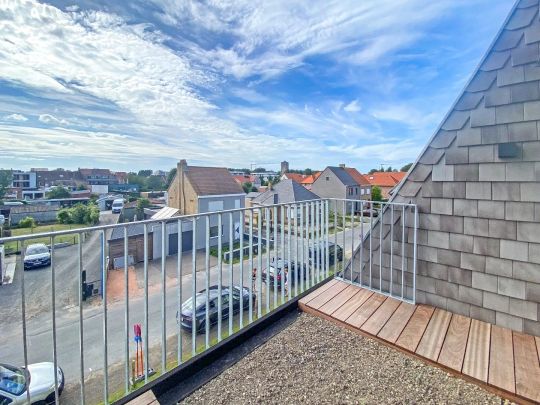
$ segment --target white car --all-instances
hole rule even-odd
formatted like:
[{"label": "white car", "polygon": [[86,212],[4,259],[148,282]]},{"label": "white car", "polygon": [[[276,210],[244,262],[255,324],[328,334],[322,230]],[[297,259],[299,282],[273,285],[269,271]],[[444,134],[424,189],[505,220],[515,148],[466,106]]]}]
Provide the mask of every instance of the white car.
[{"label": "white car", "polygon": [[112,204],[112,213],[121,213],[123,209],[124,205],[124,200],[122,199],[115,199]]},{"label": "white car", "polygon": [[32,268],[47,266],[51,264],[51,256],[49,248],[43,243],[29,245],[26,249],[24,259],[24,270],[34,269]]},{"label": "white car", "polygon": [[[12,366],[0,363],[0,405],[12,405],[27,404],[27,391],[29,389],[31,404],[54,404],[55,400],[55,391],[54,364],[50,362],[43,362],[29,365],[27,369]],[[64,387],[64,375],[61,368],[57,366],[57,373],[58,393],[60,395]]]}]

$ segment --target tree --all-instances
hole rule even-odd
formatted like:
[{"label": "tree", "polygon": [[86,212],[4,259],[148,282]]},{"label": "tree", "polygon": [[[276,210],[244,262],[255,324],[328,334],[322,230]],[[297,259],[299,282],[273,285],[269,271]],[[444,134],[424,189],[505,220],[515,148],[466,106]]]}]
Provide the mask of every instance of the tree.
[{"label": "tree", "polygon": [[19,225],[18,223],[19,228],[32,228],[36,227],[36,222],[34,218],[28,216],[19,221]]},{"label": "tree", "polygon": [[409,163],[407,164],[401,168],[401,171],[404,172],[408,172],[411,167],[412,167],[413,163]]},{"label": "tree", "polygon": [[130,184],[134,184],[139,185],[139,187],[143,192],[146,188],[146,178],[138,175],[134,173],[129,173],[128,176],[128,183]]},{"label": "tree", "polygon": [[386,172],[392,172],[393,170],[391,166],[388,166],[387,170],[386,168]]},{"label": "tree", "polygon": [[87,189],[87,188],[84,184],[80,184],[76,189],[80,191],[88,190]]},{"label": "tree", "polygon": [[369,172],[369,174],[372,174],[378,171],[377,169],[371,169]]},{"label": "tree", "polygon": [[379,186],[373,186],[371,190],[371,197],[372,201],[382,201],[382,192]]},{"label": "tree", "polygon": [[176,175],[177,171],[177,169],[176,167],[172,169],[168,172],[166,183],[166,186],[169,187],[174,179]]},{"label": "tree", "polygon": [[149,208],[151,204],[148,198],[141,198],[137,200],[137,209],[136,207],[137,213],[137,217],[143,219],[144,217],[144,210],[145,208]]},{"label": "tree", "polygon": [[246,182],[242,184],[242,187],[245,193],[248,193],[252,191],[253,187],[253,186],[251,182]]},{"label": "tree", "polygon": [[312,169],[308,168],[307,167],[304,171],[304,174],[309,176],[310,175],[314,174],[313,173]]},{"label": "tree", "polygon": [[70,198],[71,196],[70,192],[65,188],[60,186],[58,186],[53,188],[48,192],[46,193],[46,197],[49,199],[55,199]]},{"label": "tree", "polygon": [[62,209],[58,212],[57,217],[58,222],[65,224],[84,224],[93,225],[99,222],[99,218],[100,214],[99,209],[96,204],[90,204],[86,205],[78,204],[70,208],[66,208]]},{"label": "tree", "polygon": [[266,169],[262,167],[259,167],[254,169],[253,168],[252,172],[258,172],[256,173],[262,172],[266,172]]},{"label": "tree", "polygon": [[138,176],[144,177],[148,177],[152,175],[153,171],[154,170],[149,169],[143,169],[145,170],[140,170],[139,169]]},{"label": "tree", "polygon": [[10,170],[0,170],[0,201],[4,198],[8,188],[11,186],[12,178],[12,171]]},{"label": "tree", "polygon": [[68,208],[66,208],[59,210],[59,212],[57,214],[57,221],[61,223],[62,224],[67,224],[71,223],[71,218],[70,213]]}]

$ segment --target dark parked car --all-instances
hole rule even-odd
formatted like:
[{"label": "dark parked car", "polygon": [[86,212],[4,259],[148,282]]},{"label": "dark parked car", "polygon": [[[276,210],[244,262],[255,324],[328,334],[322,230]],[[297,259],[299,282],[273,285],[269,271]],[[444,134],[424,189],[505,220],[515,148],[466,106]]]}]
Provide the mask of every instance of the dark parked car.
[{"label": "dark parked car", "polygon": [[[335,264],[335,260],[336,246],[337,248],[337,258],[340,263],[343,259],[343,250],[341,246],[329,241],[328,243],[329,257],[329,265],[331,266]],[[319,263],[323,263],[326,259],[326,247],[324,242],[319,245]],[[309,251],[309,257],[312,263],[314,263],[316,258],[316,251],[315,246],[310,246]]]},{"label": "dark parked car", "polygon": [[[292,261],[290,263],[286,260],[278,257],[277,262],[274,258],[270,265],[269,272],[268,270],[269,275],[267,275],[266,269],[262,269],[261,278],[265,283],[268,277],[268,280],[271,287],[274,283],[274,279],[277,273],[277,280],[278,288],[281,288],[281,278],[283,274],[283,269],[286,268],[288,269],[288,277],[293,285],[296,279],[299,280],[302,275],[303,274],[305,280],[307,277],[307,268],[305,263],[301,265],[296,266],[296,262]],[[295,276],[295,273],[298,269],[298,277]],[[303,273],[302,272],[303,267]]]},{"label": "dark parked car", "polygon": [[26,249],[24,259],[24,270],[32,269],[38,267],[49,266],[51,263],[51,256],[49,248],[43,243],[29,245]]},{"label": "dark parked car", "polygon": [[[205,332],[206,310],[207,305],[206,298],[206,290],[201,290],[195,297],[195,321],[197,333]],[[249,309],[249,290],[247,287],[233,286],[232,292],[233,310],[234,315],[240,311],[240,302],[243,301],[243,309]],[[189,297],[182,305],[180,313],[177,311],[177,322],[180,322],[182,327],[188,330],[192,330],[193,308],[193,299]],[[213,285],[208,290],[210,327],[218,322],[219,315],[218,311],[219,285]],[[221,315],[222,320],[229,317],[229,286],[222,286],[221,293],[222,314]],[[252,297],[252,302],[255,302],[255,293]]]}]

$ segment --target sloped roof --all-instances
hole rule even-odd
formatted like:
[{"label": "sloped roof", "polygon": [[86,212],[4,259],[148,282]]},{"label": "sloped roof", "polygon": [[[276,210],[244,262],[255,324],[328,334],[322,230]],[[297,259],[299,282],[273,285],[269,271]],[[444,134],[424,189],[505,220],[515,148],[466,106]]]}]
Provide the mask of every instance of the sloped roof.
[{"label": "sloped roof", "polygon": [[179,211],[179,209],[171,207],[163,207],[152,216],[151,219],[166,219],[171,218],[174,216],[178,215]]},{"label": "sloped roof", "polygon": [[292,173],[288,172],[283,174],[283,176],[298,183],[302,183],[302,182],[307,176],[303,174],[297,173]]},{"label": "sloped roof", "polygon": [[370,183],[363,175],[359,173],[357,169],[353,168],[346,168],[346,170],[357,183],[362,186],[369,185],[370,185]]},{"label": "sloped roof", "polygon": [[313,184],[318,177],[319,177],[322,172],[315,172],[311,175],[307,175],[301,182],[301,184]]},{"label": "sloped roof", "polygon": [[393,187],[399,183],[403,178],[406,174],[406,172],[375,172],[370,174],[366,174],[365,177],[371,185],[374,185],[384,187]]},{"label": "sloped roof", "polygon": [[[260,194],[260,195],[253,199],[253,202],[263,205],[271,205],[277,203],[288,203],[318,199],[321,198],[298,183],[290,179],[285,179],[274,185],[272,189]],[[277,202],[274,197],[277,193]]]},{"label": "sloped roof", "polygon": [[340,181],[346,186],[354,186],[358,185],[357,181],[356,181],[346,169],[346,168],[330,166],[326,168],[333,172]]},{"label": "sloped roof", "polygon": [[225,168],[191,166],[187,166],[185,174],[198,196],[213,195],[244,194],[242,187],[236,182],[230,172]]},{"label": "sloped roof", "polygon": [[[138,222],[134,222],[127,225],[127,232],[128,238],[133,236],[142,235],[144,234],[144,224]],[[109,240],[109,241],[118,240],[124,238],[124,226],[114,227]],[[147,230],[149,234],[153,232],[151,225],[147,226]]]}]

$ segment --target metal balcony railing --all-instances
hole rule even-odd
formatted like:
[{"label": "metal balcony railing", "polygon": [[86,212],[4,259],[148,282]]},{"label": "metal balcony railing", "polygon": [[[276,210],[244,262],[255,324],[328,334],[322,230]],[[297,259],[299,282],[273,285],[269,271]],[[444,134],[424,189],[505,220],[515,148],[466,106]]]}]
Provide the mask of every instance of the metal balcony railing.
[{"label": "metal balcony railing", "polygon": [[[417,214],[415,205],[383,203],[355,200],[322,199],[289,204],[280,204],[190,215],[160,220],[151,220],[13,237],[0,239],[0,244],[19,243],[20,251],[13,285],[0,287],[0,304],[12,306],[0,315],[4,337],[0,350],[1,362],[26,367],[31,363],[47,361],[64,371],[51,374],[50,400],[58,401],[62,393],[62,403],[109,403],[141,387],[156,377],[182,364],[325,280],[333,274],[337,277],[409,301],[414,301]],[[50,248],[50,264],[36,271],[24,271],[26,249],[33,240],[47,238]],[[54,243],[66,235],[74,236],[75,244],[62,248]],[[37,399],[30,388],[18,395],[29,403]],[[396,243],[400,244],[401,268],[394,266]],[[384,272],[388,255],[390,261],[388,277]],[[414,246],[412,255],[407,256],[408,245]],[[5,290],[11,304],[1,298]],[[385,247],[388,237],[391,242],[388,254]],[[27,260],[26,267],[40,265]],[[412,210],[413,222],[405,214]],[[412,231],[413,243],[406,240]],[[402,235],[394,241],[394,234]]]}]

